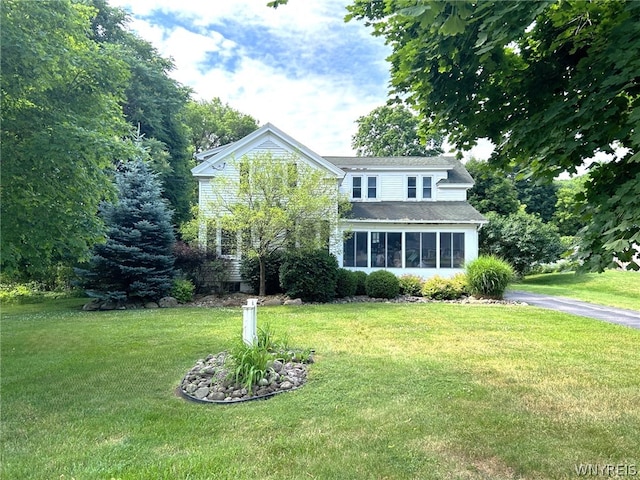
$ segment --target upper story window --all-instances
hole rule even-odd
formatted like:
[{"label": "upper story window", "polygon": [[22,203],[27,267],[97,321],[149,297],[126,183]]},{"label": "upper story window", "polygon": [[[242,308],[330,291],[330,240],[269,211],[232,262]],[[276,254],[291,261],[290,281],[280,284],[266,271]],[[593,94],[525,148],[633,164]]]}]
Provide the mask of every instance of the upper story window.
[{"label": "upper story window", "polygon": [[377,198],[377,177],[368,177],[367,180],[367,197],[371,199],[373,198],[373,199]]},{"label": "upper story window", "polygon": [[424,176],[423,178],[422,176],[422,198],[425,199],[431,199],[432,197],[432,177],[428,176]]},{"label": "upper story window", "polygon": [[412,199],[416,199],[417,197],[417,177],[413,176],[409,176],[407,180],[407,198]]},{"label": "upper story window", "polygon": [[351,198],[355,200],[364,199],[374,199],[378,198],[377,192],[378,176],[352,176],[352,183]]},{"label": "upper story window", "polygon": [[352,179],[352,198],[357,199],[363,198],[362,197],[362,177],[358,176],[354,176]]},{"label": "upper story window", "polygon": [[429,176],[408,176],[406,183],[406,200],[429,200],[433,198],[433,177]]}]

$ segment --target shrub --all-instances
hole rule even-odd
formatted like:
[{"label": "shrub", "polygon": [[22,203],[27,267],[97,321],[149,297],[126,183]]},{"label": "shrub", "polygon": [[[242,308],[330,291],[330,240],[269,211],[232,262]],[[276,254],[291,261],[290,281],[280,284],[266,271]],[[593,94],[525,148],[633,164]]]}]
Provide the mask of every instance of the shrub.
[{"label": "shrub", "polygon": [[14,304],[37,303],[44,301],[47,299],[68,298],[78,295],[81,292],[72,290],[60,291],[47,291],[42,284],[37,282],[19,283],[10,283],[0,283],[0,304]]},{"label": "shrub", "polygon": [[490,212],[485,215],[490,222],[480,230],[480,249],[482,254],[498,256],[508,261],[518,275],[526,275],[536,264],[554,262],[559,259],[564,250],[557,228],[551,224],[545,224],[538,216],[526,213],[522,210],[505,217]]},{"label": "shrub", "polygon": [[481,256],[471,262],[466,267],[466,271],[470,292],[475,296],[491,298],[502,298],[505,290],[510,281],[514,278],[514,270],[507,262],[494,256]]},{"label": "shrub", "polygon": [[[265,283],[266,295],[278,294],[283,292],[280,282],[279,275],[280,268],[284,260],[284,254],[277,250],[268,256],[265,263],[265,275],[266,273]],[[242,279],[250,284],[254,294],[259,293],[260,281],[260,266],[258,257],[245,255],[242,260],[240,266],[240,272]]]},{"label": "shrub", "polygon": [[354,272],[353,272],[357,280],[356,295],[366,295],[366,281],[368,277],[367,273],[362,271],[356,271]]},{"label": "shrub", "polygon": [[173,286],[170,294],[180,303],[186,303],[190,302],[193,298],[195,290],[195,286],[190,280],[178,278],[174,280]]},{"label": "shrub", "polygon": [[358,284],[358,278],[355,273],[349,270],[343,268],[339,268],[337,272],[336,291],[336,297],[339,298],[350,297],[355,295],[357,290]]},{"label": "shrub", "polygon": [[287,295],[294,298],[300,298],[305,301],[327,302],[335,298],[338,266],[337,258],[325,250],[318,250],[301,250],[286,254],[285,259],[280,269],[280,283]]},{"label": "shrub", "polygon": [[466,274],[462,273],[458,273],[451,278],[451,282],[454,290],[458,298],[469,295],[470,291]]},{"label": "shrub", "polygon": [[368,275],[365,286],[367,295],[373,298],[383,298],[390,299],[398,296],[400,288],[399,280],[394,274],[386,270],[377,270]]},{"label": "shrub", "polygon": [[423,285],[422,292],[422,296],[435,300],[454,300],[463,297],[466,293],[466,284],[463,278],[458,275],[453,278],[444,278],[437,275],[426,280]]},{"label": "shrub", "polygon": [[422,296],[422,288],[423,280],[421,277],[414,275],[406,274],[399,277],[400,294],[414,296]]},{"label": "shrub", "polygon": [[215,252],[204,247],[196,246],[180,241],[174,245],[175,267],[183,275],[192,282],[195,288],[194,293],[209,293],[213,291],[221,292],[223,284],[227,281],[229,274],[227,260],[219,257]]}]

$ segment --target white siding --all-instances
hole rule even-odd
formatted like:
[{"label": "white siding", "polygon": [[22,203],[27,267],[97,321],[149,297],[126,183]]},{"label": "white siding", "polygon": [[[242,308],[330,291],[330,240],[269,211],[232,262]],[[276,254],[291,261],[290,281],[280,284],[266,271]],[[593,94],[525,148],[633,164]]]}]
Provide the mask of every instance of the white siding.
[{"label": "white siding", "polygon": [[405,190],[405,175],[400,174],[382,173],[379,177],[378,199],[382,201],[398,201],[405,200],[406,195]]},{"label": "white siding", "polygon": [[439,188],[438,186],[436,196],[437,200],[442,201],[467,201],[467,192],[465,188]]}]

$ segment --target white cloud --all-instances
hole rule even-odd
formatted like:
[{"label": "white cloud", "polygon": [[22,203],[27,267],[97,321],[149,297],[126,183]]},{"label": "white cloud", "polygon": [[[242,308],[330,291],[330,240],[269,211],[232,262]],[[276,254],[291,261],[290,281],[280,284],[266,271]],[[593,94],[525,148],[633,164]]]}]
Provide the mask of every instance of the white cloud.
[{"label": "white cloud", "polygon": [[[277,9],[266,7],[267,0],[227,0],[207,1],[147,0],[111,0],[110,5],[123,7],[132,12],[134,19],[130,25],[139,35],[153,44],[163,56],[172,58],[177,68],[171,75],[179,82],[192,88],[197,98],[208,99],[219,97],[241,112],[252,115],[262,123],[271,122],[311,149],[322,155],[352,155],[350,140],[356,129],[355,120],[386,101],[388,77],[384,57],[389,53],[380,40],[370,36],[363,25],[343,22],[345,1],[339,0],[299,0]],[[286,53],[286,68],[279,68],[277,55],[265,44],[259,55],[249,53],[256,45],[243,45],[225,37],[211,26],[240,23],[244,28],[264,31],[292,49]],[[364,47],[380,54],[374,61],[350,57],[356,52],[362,52]],[[346,56],[353,66],[353,72],[338,71],[337,62]],[[338,44],[345,49],[326,53],[342,57],[321,58],[325,49]],[[229,68],[224,62],[209,62],[211,53],[222,59],[234,59],[233,68]],[[382,80],[364,85],[359,79],[368,78],[366,69]],[[176,21],[170,25],[157,20],[159,11]],[[323,72],[308,70],[315,65]],[[354,44],[342,45],[352,37]],[[331,68],[332,62],[336,64],[336,72]]]}]

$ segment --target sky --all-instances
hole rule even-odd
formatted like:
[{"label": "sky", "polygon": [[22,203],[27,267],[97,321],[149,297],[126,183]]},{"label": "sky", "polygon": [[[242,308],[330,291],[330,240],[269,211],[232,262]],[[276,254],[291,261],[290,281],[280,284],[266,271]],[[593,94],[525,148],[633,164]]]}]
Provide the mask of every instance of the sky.
[{"label": "sky", "polygon": [[[385,58],[392,52],[382,38],[372,36],[370,28],[355,20],[344,23],[346,0],[290,0],[288,4],[275,9],[266,7],[268,0],[109,0],[109,5],[123,8],[131,14],[130,28],[154,46],[162,56],[172,58],[176,68],[170,75],[180,83],[191,88],[196,99],[207,100],[218,97],[233,108],[253,117],[262,125],[270,122],[318,154],[326,156],[354,155],[350,140],[357,130],[356,120],[387,101],[389,86],[389,66]],[[485,144],[464,155],[487,158],[491,149]]]}]

